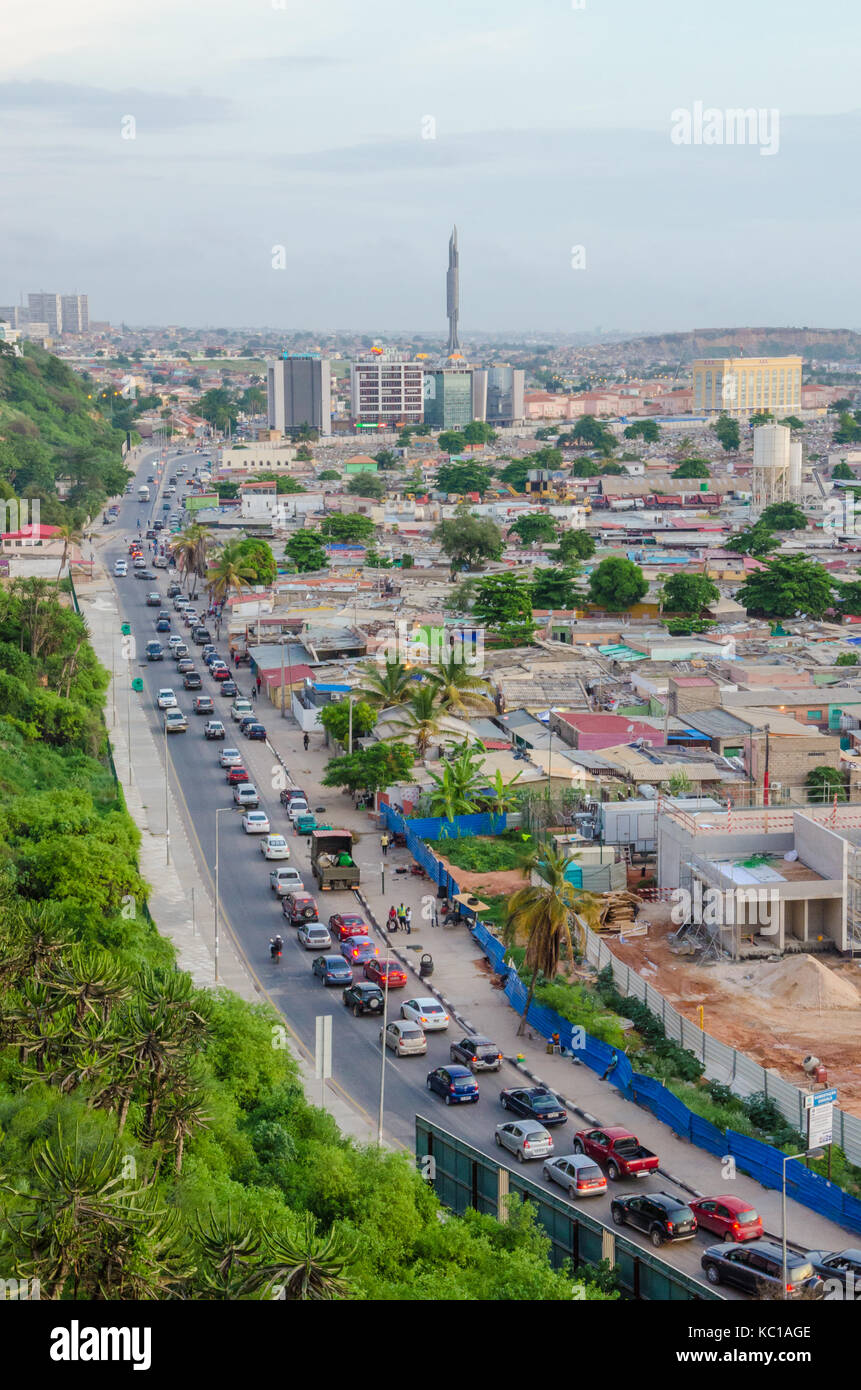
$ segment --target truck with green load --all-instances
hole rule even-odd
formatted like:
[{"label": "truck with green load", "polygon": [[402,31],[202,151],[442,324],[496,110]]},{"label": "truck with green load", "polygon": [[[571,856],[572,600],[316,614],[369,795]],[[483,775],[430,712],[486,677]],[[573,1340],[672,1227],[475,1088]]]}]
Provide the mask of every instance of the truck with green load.
[{"label": "truck with green load", "polygon": [[348,889],[356,888],[360,882],[360,870],[353,857],[353,837],[350,830],[319,828],[313,831],[311,838],[311,857],[312,871],[321,891]]}]

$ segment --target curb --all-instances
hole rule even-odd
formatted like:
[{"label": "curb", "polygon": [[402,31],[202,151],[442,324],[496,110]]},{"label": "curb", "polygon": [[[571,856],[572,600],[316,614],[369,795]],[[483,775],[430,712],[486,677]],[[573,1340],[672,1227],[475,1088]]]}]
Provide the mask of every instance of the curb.
[{"label": "curb", "polygon": [[471,1026],[463,1016],[456,1011],[446,997],[435,987],[420,975],[413,962],[400,953],[391,943],[390,937],[381,926],[367,900],[361,890],[356,888],[355,893],[375,929],[387,940],[387,950],[398,959],[400,963],[418,979],[424,988],[443,1004],[449,1013],[467,1032],[471,1031]]}]

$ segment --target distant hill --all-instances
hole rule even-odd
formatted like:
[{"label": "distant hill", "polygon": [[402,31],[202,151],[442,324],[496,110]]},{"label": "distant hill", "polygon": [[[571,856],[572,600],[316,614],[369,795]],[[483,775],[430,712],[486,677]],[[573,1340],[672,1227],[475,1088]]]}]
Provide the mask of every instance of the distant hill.
[{"label": "distant hill", "polygon": [[847,329],[822,329],[786,327],[741,327],[694,330],[690,332],[643,336],[615,346],[620,350],[629,349],[656,359],[687,362],[701,356],[759,356],[800,354],[806,357],[824,357],[835,360],[861,358],[861,334]]},{"label": "distant hill", "polygon": [[[120,455],[125,432],[114,428],[89,399],[87,382],[60,360],[35,345],[27,344],[23,357],[0,354],[0,496],[40,497],[43,524],[81,523],[88,517],[94,517],[107,498],[123,491],[128,476]],[[57,495],[58,478],[70,480],[68,502],[62,502]]]}]

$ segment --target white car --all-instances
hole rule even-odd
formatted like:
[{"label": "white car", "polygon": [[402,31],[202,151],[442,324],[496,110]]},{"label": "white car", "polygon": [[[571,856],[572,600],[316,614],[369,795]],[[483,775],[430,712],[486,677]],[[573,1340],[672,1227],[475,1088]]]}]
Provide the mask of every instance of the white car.
[{"label": "white car", "polygon": [[305,892],[301,875],[297,869],[290,867],[279,867],[271,870],[269,875],[270,887],[280,897],[292,892]]},{"label": "white car", "polygon": [[242,818],[242,825],[246,834],[268,834],[270,830],[270,822],[268,816],[265,812],[258,810],[250,810],[245,812]]},{"label": "white car", "polygon": [[261,850],[265,858],[271,860],[281,860],[290,858],[290,851],[285,837],[276,833],[268,835],[261,843]]},{"label": "white car", "polygon": [[544,1163],[543,1172],[545,1179],[556,1183],[564,1189],[572,1200],[584,1196],[603,1195],[607,1190],[607,1180],[602,1171],[593,1160],[584,1154],[572,1154],[555,1157]]},{"label": "white car", "polygon": [[231,707],[231,717],[233,721],[237,722],[247,715],[252,715],[254,711],[250,701],[244,698],[238,698],[233,703]]},{"label": "white car", "polygon": [[242,756],[239,750],[232,747],[221,749],[219,760],[221,768],[228,768],[242,765]]},{"label": "white car", "polygon": [[161,688],[158,693],[157,700],[158,708],[163,709],[176,708],[178,703],[174,691],[169,688]]},{"label": "white car", "polygon": [[[233,790],[233,801],[238,806],[243,806],[253,809],[257,809],[259,805],[259,796],[256,788],[252,783],[244,782],[234,785]],[[269,825],[267,820],[266,832],[269,833]]]},{"label": "white car", "polygon": [[294,826],[299,818],[309,815],[309,810],[307,802],[301,799],[294,799],[290,803],[287,809],[287,814],[288,818]]},{"label": "white car", "polygon": [[114,575],[122,577],[127,575],[127,562],[124,560],[119,560],[115,562],[114,569]]},{"label": "white car", "polygon": [[168,645],[172,650],[179,646],[184,645],[182,637],[177,634],[172,634],[168,640]]},{"label": "white car", "polygon": [[296,936],[299,943],[307,950],[315,950],[322,951],[332,948],[332,940],[329,932],[325,925],[317,920],[308,922],[303,922],[297,931]]},{"label": "white car", "polygon": [[[386,1046],[395,1052],[398,1056],[411,1055],[419,1055],[427,1053],[427,1040],[425,1034],[419,1026],[411,1021],[402,1019],[393,1021],[386,1026],[385,1037]],[[383,1040],[383,1029],[378,1036]]]},{"label": "white car", "polygon": [[434,998],[413,998],[401,1004],[401,1019],[409,1020],[420,1025],[425,1032],[444,1030],[448,1028],[449,1022],[449,1016],[441,1004]]}]

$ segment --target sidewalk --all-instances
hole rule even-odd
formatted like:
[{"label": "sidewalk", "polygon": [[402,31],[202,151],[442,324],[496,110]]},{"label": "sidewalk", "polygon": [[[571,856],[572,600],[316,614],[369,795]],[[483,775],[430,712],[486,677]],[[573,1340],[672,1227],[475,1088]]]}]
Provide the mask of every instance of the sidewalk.
[{"label": "sidewalk", "polygon": [[[413,974],[403,997],[437,994],[464,1032],[476,1030],[491,1038],[510,1061],[522,1054],[525,1077],[541,1082],[557,1092],[583,1124],[573,1123],[571,1133],[594,1124],[624,1124],[661,1158],[661,1176],[693,1195],[711,1195],[728,1189],[720,1159],[688,1143],[582,1063],[546,1052],[546,1041],[531,1028],[518,1037],[519,1018],[500,989],[493,987],[491,968],[466,927],[433,927],[430,919],[437,885],[409,873],[412,857],[407,850],[391,847],[384,859],[381,852],[376,817],[355,810],[351,796],[319,785],[329,753],[320,734],[312,735],[309,751],[302,750],[302,731],[263,701],[260,708],[272,746],[282,755],[295,781],[307,789],[313,805],[324,805],[330,823],[358,832],[355,858],[362,871],[361,898],[378,932],[392,905],[403,903],[412,907],[412,934],[398,932],[389,936],[389,949]],[[792,1245],[839,1250],[857,1243],[855,1235],[789,1198],[789,1234]],[[739,1172],[738,1189],[759,1209],[767,1232],[779,1236],[781,1229],[781,1191],[761,1187],[755,1179]],[[419,959],[425,951],[433,956],[434,972],[430,981],[420,980]],[[383,897],[381,868],[385,867],[386,893]]]}]

